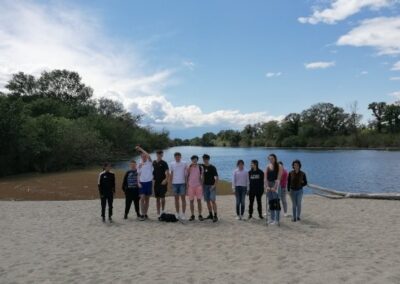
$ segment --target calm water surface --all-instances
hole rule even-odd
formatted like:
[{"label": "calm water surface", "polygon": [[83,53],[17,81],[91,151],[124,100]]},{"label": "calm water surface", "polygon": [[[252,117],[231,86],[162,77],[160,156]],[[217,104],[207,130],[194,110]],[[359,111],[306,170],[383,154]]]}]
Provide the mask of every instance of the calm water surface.
[{"label": "calm water surface", "polygon": [[[291,162],[295,159],[300,159],[303,165],[303,169],[307,174],[309,183],[317,184],[326,187],[339,190],[355,192],[400,192],[400,151],[353,150],[298,150],[251,148],[201,147],[183,146],[185,147],[174,147],[164,151],[164,159],[168,162],[173,161],[173,154],[178,151],[182,153],[183,161],[190,161],[190,156],[195,154],[201,157],[205,152],[211,156],[211,163],[217,167],[220,177],[225,180],[230,180],[232,172],[238,159],[243,159],[248,169],[252,159],[259,160],[260,167],[264,170],[267,163],[267,156],[271,153],[275,153],[284,164],[286,168],[290,167]],[[127,162],[121,162],[116,165],[117,168],[125,168],[128,166]]]}]

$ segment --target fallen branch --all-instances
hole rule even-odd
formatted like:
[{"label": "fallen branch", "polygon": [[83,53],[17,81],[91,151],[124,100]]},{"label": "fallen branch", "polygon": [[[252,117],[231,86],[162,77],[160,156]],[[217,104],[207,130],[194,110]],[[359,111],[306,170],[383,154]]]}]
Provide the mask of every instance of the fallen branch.
[{"label": "fallen branch", "polygon": [[308,187],[312,189],[314,194],[325,197],[334,199],[349,198],[372,199],[393,200],[400,200],[400,193],[358,193],[344,192],[330,189],[322,187],[317,185],[309,184]]}]

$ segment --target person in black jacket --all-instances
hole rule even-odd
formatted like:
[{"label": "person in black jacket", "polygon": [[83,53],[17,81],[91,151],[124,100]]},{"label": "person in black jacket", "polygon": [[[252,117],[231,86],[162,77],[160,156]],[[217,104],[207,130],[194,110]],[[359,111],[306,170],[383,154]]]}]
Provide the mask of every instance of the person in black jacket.
[{"label": "person in black jacket", "polygon": [[106,205],[108,202],[108,205],[109,221],[112,222],[113,203],[113,199],[115,192],[115,177],[114,173],[110,172],[111,168],[111,164],[109,163],[105,163],[103,169],[103,171],[99,174],[98,183],[98,188],[101,200],[101,216],[104,223],[105,221],[105,215]]},{"label": "person in black jacket", "polygon": [[289,173],[288,180],[288,190],[290,193],[291,198],[293,207],[293,222],[300,221],[301,209],[303,193],[303,187],[307,185],[307,178],[305,173],[301,169],[302,165],[299,160],[295,160],[292,164],[293,170]]},{"label": "person in black jacket", "polygon": [[262,197],[264,190],[264,173],[263,171],[259,169],[258,164],[259,165],[257,160],[252,160],[251,163],[251,169],[249,172],[249,193],[248,191],[249,199],[249,215],[248,219],[252,219],[254,199],[255,200],[256,198],[257,204],[257,208],[259,216],[260,219],[264,219],[262,212]]},{"label": "person in black jacket", "polygon": [[141,217],[139,204],[140,198],[139,193],[139,189],[140,185],[139,180],[136,161],[133,158],[130,162],[130,168],[131,169],[126,172],[123,180],[122,189],[125,194],[126,199],[125,206],[125,210],[124,219],[127,219],[130,209],[133,200],[134,203],[135,211],[137,215],[138,219],[139,218]]}]

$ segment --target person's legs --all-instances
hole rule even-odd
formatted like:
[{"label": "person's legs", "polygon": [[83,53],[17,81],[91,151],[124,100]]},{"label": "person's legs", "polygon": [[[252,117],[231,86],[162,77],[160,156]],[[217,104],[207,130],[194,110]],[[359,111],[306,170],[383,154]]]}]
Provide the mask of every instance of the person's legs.
[{"label": "person's legs", "polygon": [[190,208],[191,216],[194,216],[194,199],[190,199]]},{"label": "person's legs", "polygon": [[263,193],[262,191],[260,192],[261,191],[257,192],[256,196],[257,206],[258,213],[260,218],[263,218],[262,211],[262,197]]},{"label": "person's legs", "polygon": [[185,214],[186,210],[186,197],[184,192],[180,197],[181,198],[182,208],[182,213]]},{"label": "person's legs", "polygon": [[101,197],[101,216],[104,220],[105,216],[106,204],[107,200],[106,197],[102,196],[104,197]]},{"label": "person's legs", "polygon": [[299,221],[301,214],[302,201],[303,193],[303,189],[299,190],[298,189],[297,196],[297,218]]},{"label": "person's legs", "polygon": [[281,188],[280,186],[279,190],[279,194],[281,201],[284,213],[286,214],[287,212],[287,207],[286,188]]},{"label": "person's legs", "polygon": [[237,216],[240,216],[240,194],[239,190],[240,192],[240,187],[236,186],[235,190],[236,206],[236,212]]},{"label": "person's legs", "polygon": [[142,194],[140,196],[140,211],[142,216],[144,216],[146,214],[145,211],[145,196],[146,195]]},{"label": "person's legs", "polygon": [[199,187],[195,188],[195,192],[194,192],[196,200],[197,200],[198,213],[200,218],[198,219],[202,219],[202,203],[203,191],[203,187],[201,186],[197,186]]},{"label": "person's legs", "polygon": [[202,203],[201,199],[197,199],[198,211],[198,212],[201,217],[202,213]]},{"label": "person's legs", "polygon": [[296,221],[297,219],[297,206],[296,191],[292,190],[290,193],[292,201],[292,210],[293,220]]},{"label": "person's legs", "polygon": [[133,193],[133,199],[136,215],[137,213],[137,217],[140,217],[141,213],[140,215],[140,197],[138,192],[134,192],[136,193]]},{"label": "person's legs", "polygon": [[165,211],[165,207],[166,201],[165,197],[162,197],[161,200],[161,212],[164,212]]},{"label": "person's legs", "polygon": [[146,195],[145,199],[146,211],[145,215],[149,214],[148,213],[149,205],[150,198],[150,195]]},{"label": "person's legs", "polygon": [[111,193],[111,195],[107,197],[108,209],[109,215],[110,220],[113,214],[113,196]]},{"label": "person's legs", "polygon": [[254,190],[250,190],[249,195],[249,207],[248,209],[249,217],[251,217],[253,213],[253,208],[255,196],[255,192]]},{"label": "person's legs", "polygon": [[125,219],[129,213],[130,209],[133,199],[133,195],[130,191],[129,189],[125,194]]},{"label": "person's legs", "polygon": [[245,211],[245,207],[246,191],[246,187],[242,187],[241,196],[241,216],[243,216]]}]

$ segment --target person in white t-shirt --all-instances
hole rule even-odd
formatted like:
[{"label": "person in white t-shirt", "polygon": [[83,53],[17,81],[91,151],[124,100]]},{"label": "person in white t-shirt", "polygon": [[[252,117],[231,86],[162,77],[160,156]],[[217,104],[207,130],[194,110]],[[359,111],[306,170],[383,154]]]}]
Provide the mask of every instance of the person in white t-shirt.
[{"label": "person in white t-shirt", "polygon": [[[174,155],[175,161],[171,163],[170,168],[171,173],[170,176],[172,187],[175,198],[175,202],[176,214],[177,218],[184,220],[186,219],[185,215],[186,207],[186,187],[187,165],[185,161],[181,161],[181,153],[177,152]],[[182,214],[180,214],[180,198],[182,205]]]},{"label": "person in white t-shirt", "polygon": [[141,154],[141,160],[138,171],[139,175],[140,186],[139,190],[141,210],[141,215],[140,220],[145,220],[149,218],[147,214],[149,206],[149,200],[152,193],[153,169],[153,164],[150,155],[144,150],[139,146],[135,147]]}]

